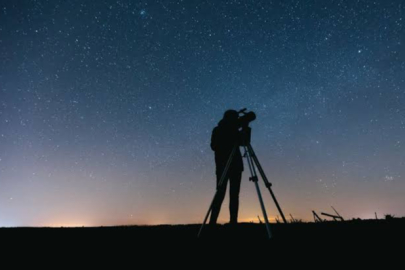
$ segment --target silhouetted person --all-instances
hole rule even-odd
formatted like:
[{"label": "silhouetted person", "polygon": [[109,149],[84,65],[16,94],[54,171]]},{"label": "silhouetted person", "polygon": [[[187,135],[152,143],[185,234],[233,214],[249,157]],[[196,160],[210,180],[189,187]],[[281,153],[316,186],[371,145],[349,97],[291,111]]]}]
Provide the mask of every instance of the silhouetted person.
[{"label": "silhouetted person", "polygon": [[[213,130],[211,138],[211,148],[215,153],[217,191],[217,195],[214,200],[210,220],[210,224],[216,224],[224,197],[226,192],[228,179],[230,183],[230,202],[229,206],[230,212],[230,224],[237,224],[239,203],[239,196],[243,166],[242,156],[239,148],[240,140],[240,135],[237,121],[239,116],[238,112],[234,110],[227,110],[224,114],[223,118]],[[235,143],[239,144],[234,155],[223,184],[220,188],[219,183],[224,170]]]}]

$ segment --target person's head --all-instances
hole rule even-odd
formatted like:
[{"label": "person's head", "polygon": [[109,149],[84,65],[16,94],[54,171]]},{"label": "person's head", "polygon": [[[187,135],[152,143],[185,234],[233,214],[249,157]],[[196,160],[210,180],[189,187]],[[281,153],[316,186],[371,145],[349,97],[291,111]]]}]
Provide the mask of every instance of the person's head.
[{"label": "person's head", "polygon": [[225,122],[232,123],[236,123],[238,119],[239,115],[237,111],[235,110],[230,110],[232,109],[225,111],[224,116],[223,114],[223,119]]}]

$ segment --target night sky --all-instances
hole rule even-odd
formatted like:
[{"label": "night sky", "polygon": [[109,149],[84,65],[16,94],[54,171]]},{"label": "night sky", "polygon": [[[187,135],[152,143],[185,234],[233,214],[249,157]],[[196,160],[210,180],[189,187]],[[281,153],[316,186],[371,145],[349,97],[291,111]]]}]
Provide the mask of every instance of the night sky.
[{"label": "night sky", "polygon": [[[210,148],[211,132],[227,109],[247,108],[257,113],[257,120],[252,123],[252,144],[285,214],[304,221],[312,221],[312,211],[333,213],[332,206],[346,219],[384,217],[384,213],[405,216],[405,3],[401,0],[262,1],[166,0],[154,1],[112,0],[30,0],[0,0],[0,226],[96,226],[105,225],[202,223],[215,191],[215,172],[214,153]],[[258,222],[257,215],[262,216],[254,184],[247,180],[250,174],[245,162],[241,189],[239,222]],[[260,182],[268,213],[272,222],[278,213],[268,192]],[[229,222],[228,193],[223,204],[219,222]]]}]

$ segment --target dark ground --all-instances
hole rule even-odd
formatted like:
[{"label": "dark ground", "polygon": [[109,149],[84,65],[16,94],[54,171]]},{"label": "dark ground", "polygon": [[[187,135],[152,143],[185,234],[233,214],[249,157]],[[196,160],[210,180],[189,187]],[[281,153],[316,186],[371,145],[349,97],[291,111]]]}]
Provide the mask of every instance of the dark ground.
[{"label": "dark ground", "polygon": [[[388,220],[355,220],[340,222],[331,221],[320,223],[308,223],[270,224],[273,242],[286,241],[290,243],[298,243],[302,241],[308,241],[322,243],[328,243],[370,241],[374,241],[392,243],[405,240],[405,218],[395,218]],[[0,238],[4,240],[9,237],[11,239],[21,238],[35,240],[51,237],[69,240],[96,239],[110,242],[115,241],[131,242],[140,241],[192,240],[196,239],[201,224],[195,224],[191,225],[175,225],[139,226],[95,227],[71,228],[0,228]],[[249,241],[268,240],[268,238],[264,224],[258,224],[242,223],[234,227],[227,224],[223,225],[218,225],[213,228],[205,226],[200,238],[202,240],[226,240],[228,239]]]}]

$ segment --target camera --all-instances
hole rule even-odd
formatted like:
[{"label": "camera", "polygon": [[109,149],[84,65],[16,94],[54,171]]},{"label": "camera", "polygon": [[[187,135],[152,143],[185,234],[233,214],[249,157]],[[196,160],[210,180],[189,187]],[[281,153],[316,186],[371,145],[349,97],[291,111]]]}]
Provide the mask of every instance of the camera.
[{"label": "camera", "polygon": [[238,127],[241,128],[240,133],[240,138],[239,145],[242,146],[246,146],[250,144],[251,140],[251,129],[249,126],[250,122],[254,121],[256,119],[256,115],[254,112],[250,111],[251,112],[246,112],[246,108],[243,109],[239,111],[238,110],[238,114],[242,114],[238,119]]},{"label": "camera", "polygon": [[242,114],[242,116],[239,116],[238,121],[239,127],[248,127],[249,123],[255,120],[256,119],[256,115],[253,111],[247,112],[246,111],[247,109],[245,108],[238,111],[238,114]]}]

